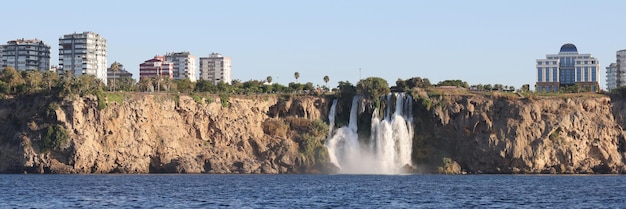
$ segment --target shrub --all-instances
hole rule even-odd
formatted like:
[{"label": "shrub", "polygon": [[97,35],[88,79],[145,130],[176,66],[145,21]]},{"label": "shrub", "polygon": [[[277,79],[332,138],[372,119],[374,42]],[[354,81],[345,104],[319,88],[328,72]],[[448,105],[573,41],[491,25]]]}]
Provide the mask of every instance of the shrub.
[{"label": "shrub", "polygon": [[49,126],[45,129],[43,131],[41,134],[41,141],[40,148],[42,152],[46,152],[51,150],[54,149],[59,149],[63,147],[66,143],[69,136],[67,132],[62,126],[58,125],[53,125],[55,126]]},{"label": "shrub", "polygon": [[290,129],[298,133],[308,134],[314,137],[320,138],[324,138],[328,132],[328,125],[322,121],[320,120],[314,120],[303,118],[290,117],[286,118],[286,120],[289,125]]},{"label": "shrub", "polygon": [[204,101],[203,97],[196,95],[191,95],[191,96],[195,102],[199,104],[203,104],[203,99]]},{"label": "shrub", "polygon": [[297,139],[298,145],[299,143],[300,153],[304,155],[308,164],[310,165],[314,164],[318,162],[322,162],[327,161],[328,154],[325,148],[322,144],[320,140],[314,136],[308,134],[304,134]]},{"label": "shrub", "polygon": [[222,106],[222,107],[226,108],[229,107],[229,95],[227,94],[221,94],[219,95]]},{"label": "shrub", "polygon": [[280,119],[270,119],[272,118],[265,120],[262,125],[264,133],[272,136],[286,138],[287,132],[289,129],[289,125],[282,120]]},{"label": "shrub", "polygon": [[115,102],[119,104],[123,104],[124,100],[124,95],[120,93],[108,93],[107,96],[107,101],[110,102]]},{"label": "shrub", "polygon": [[105,100],[105,96],[103,95],[102,91],[96,91],[95,94],[97,98],[98,108],[98,110],[101,110],[105,109],[107,105]]},{"label": "shrub", "polygon": [[179,94],[175,94],[172,96],[172,100],[174,101],[176,107],[178,107],[180,104],[180,96]]}]

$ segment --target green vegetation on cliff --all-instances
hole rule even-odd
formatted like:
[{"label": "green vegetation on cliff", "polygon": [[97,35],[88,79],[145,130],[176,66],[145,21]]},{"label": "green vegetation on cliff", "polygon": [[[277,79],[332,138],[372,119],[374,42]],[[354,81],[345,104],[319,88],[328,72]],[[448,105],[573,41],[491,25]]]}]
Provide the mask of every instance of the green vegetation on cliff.
[{"label": "green vegetation on cliff", "polygon": [[66,130],[62,126],[58,125],[52,125],[43,130],[41,134],[41,140],[40,149],[44,152],[48,152],[53,149],[59,149],[63,147],[67,141],[69,137],[69,136]]}]

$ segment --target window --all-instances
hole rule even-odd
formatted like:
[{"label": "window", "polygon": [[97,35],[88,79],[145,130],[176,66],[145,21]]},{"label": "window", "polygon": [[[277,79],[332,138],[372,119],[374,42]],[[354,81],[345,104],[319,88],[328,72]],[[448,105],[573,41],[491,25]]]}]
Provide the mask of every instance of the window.
[{"label": "window", "polygon": [[589,81],[589,72],[588,67],[584,67],[584,77],[583,81]]},{"label": "window", "polygon": [[543,80],[542,73],[543,75],[542,71],[542,68],[540,67],[537,68],[538,82],[542,82]]},{"label": "window", "polygon": [[581,74],[582,72],[581,67],[577,67],[576,70],[576,80],[577,82],[581,82]]},{"label": "window", "polygon": [[596,67],[591,67],[591,72],[592,76],[591,80],[592,79],[591,81],[597,81],[596,74]]},{"label": "window", "polygon": [[588,64],[588,61],[584,61],[584,64]]},{"label": "window", "polygon": [[536,64],[538,65],[542,65],[542,62],[540,61]]},{"label": "window", "polygon": [[549,73],[549,69],[547,67],[545,70],[545,81],[548,82],[550,81]]},{"label": "window", "polygon": [[552,78],[553,82],[558,82],[557,79],[557,69],[558,68],[554,67],[552,73],[553,73]]}]

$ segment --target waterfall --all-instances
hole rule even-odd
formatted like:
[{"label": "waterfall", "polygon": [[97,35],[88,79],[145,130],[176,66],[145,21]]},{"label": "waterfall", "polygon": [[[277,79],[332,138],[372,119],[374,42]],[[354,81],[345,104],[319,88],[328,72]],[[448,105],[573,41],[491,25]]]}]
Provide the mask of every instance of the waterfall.
[{"label": "waterfall", "polygon": [[[327,137],[326,144],[329,153],[334,153],[334,146],[329,146],[329,143],[332,137],[333,131],[335,125],[336,107],[337,103],[337,99],[334,99],[330,109],[328,119],[329,117],[329,132]],[[337,159],[336,158],[334,154],[330,154],[329,156],[330,160],[334,165],[338,165]]]},{"label": "waterfall", "polygon": [[[381,119],[378,108],[372,113],[371,126],[371,134],[369,138],[359,140],[358,134],[357,117],[358,103],[359,97],[355,96],[352,101],[348,127],[342,127],[338,129],[333,133],[336,101],[333,101],[333,105],[329,114],[329,119],[331,124],[328,138],[326,142],[331,161],[339,168],[340,173],[394,174],[401,173],[404,165],[412,165],[411,161],[412,141],[413,137],[412,116],[412,100],[411,96],[401,93],[393,93],[380,98],[387,106]],[[395,109],[391,108],[395,102]]]}]

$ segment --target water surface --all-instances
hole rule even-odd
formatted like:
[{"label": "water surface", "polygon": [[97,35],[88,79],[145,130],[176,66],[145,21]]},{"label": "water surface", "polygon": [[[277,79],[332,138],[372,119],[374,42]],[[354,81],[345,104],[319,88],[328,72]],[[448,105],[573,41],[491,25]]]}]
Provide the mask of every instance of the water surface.
[{"label": "water surface", "polygon": [[602,175],[453,175],[449,175],[0,175],[0,208],[7,208],[197,208],[459,208],[463,207],[482,208],[616,208],[626,207],[626,176]]}]

